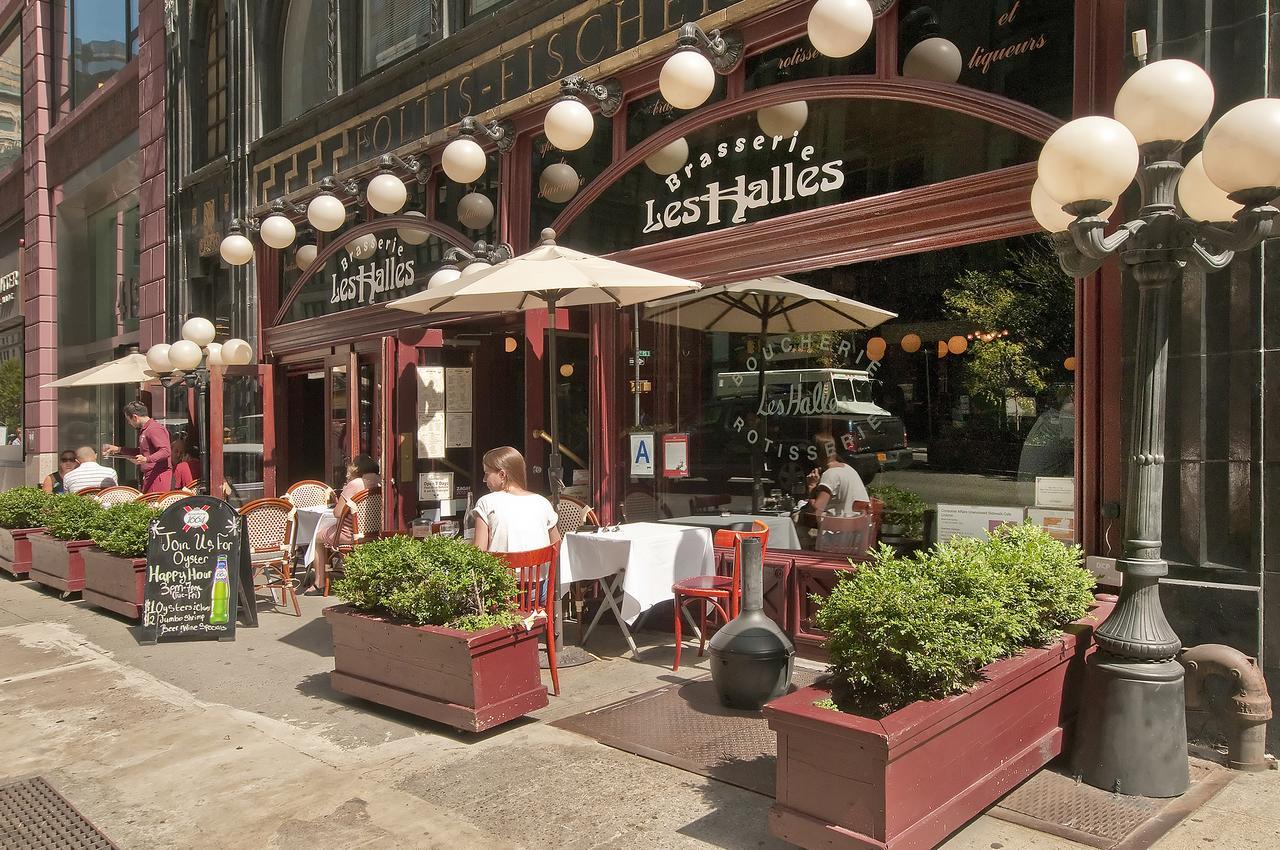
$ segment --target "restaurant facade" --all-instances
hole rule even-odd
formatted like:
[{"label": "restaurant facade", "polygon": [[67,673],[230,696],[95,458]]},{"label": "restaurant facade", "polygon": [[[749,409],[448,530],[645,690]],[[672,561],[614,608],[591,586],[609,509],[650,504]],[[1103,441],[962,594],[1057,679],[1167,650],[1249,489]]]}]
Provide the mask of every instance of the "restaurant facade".
[{"label": "restaurant facade", "polygon": [[[769,0],[589,0],[585,2],[326,0],[192,0],[176,18],[166,98],[170,131],[168,339],[193,314],[253,343],[258,364],[217,373],[212,394],[211,474],[239,498],[276,493],[306,477],[340,484],[347,459],[360,452],[379,459],[389,486],[386,523],[401,528],[423,511],[458,517],[483,486],[478,458],[493,445],[520,447],[544,490],[549,404],[558,405],[566,487],[611,522],[750,508],[757,485],[774,508],[801,492],[822,440],[834,440],[870,483],[914,492],[930,509],[926,535],[979,534],[996,522],[1029,518],[1082,547],[1100,576],[1121,547],[1134,310],[1116,263],[1077,282],[1063,275],[1028,207],[1040,145],[1071,116],[1107,112],[1124,77],[1136,67],[1127,33],[1146,29],[1152,58],[1184,57],[1204,65],[1219,85],[1215,114],[1269,91],[1266,32],[1280,13],[1273,3],[1115,3],[1093,0],[878,0],[872,37],[853,55],[833,59],[816,51],[805,26],[813,3]],[[1213,276],[1189,270],[1173,323],[1165,492],[1166,608],[1184,643],[1224,642],[1280,666],[1280,589],[1267,494],[1280,491],[1266,451],[1277,321],[1263,294],[1276,263],[1274,239]],[[558,309],[559,360],[548,369],[546,312],[418,317],[385,304],[426,288],[437,270],[503,243],[519,254],[540,243],[550,228],[559,244],[713,285],[782,276],[894,313],[874,329],[770,334],[706,330],[607,306]],[[724,36],[727,51],[708,101],[690,111],[673,108],[659,92],[659,73],[689,23]],[[843,559],[811,552],[802,532],[795,550],[771,542],[773,610],[803,634],[808,592],[820,589]],[[573,152],[556,149],[543,132],[547,112],[573,75],[600,86],[589,141]],[[482,174],[464,185],[442,171],[442,153],[467,119],[485,153]],[[383,216],[365,200],[366,183],[386,171],[409,186],[404,208]],[[338,231],[316,231],[306,207],[319,193],[337,196],[349,216]],[[267,246],[252,229],[274,213],[291,219],[298,237],[282,250]],[[228,267],[218,246],[235,227],[255,239],[252,263]]]}]

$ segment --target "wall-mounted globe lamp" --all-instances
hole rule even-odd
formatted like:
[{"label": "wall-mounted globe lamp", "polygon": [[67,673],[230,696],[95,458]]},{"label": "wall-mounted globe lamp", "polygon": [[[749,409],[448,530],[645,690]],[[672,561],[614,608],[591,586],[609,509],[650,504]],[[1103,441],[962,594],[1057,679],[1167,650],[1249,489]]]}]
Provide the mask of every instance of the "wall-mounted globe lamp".
[{"label": "wall-mounted globe lamp", "polygon": [[515,143],[514,127],[508,122],[493,121],[484,124],[469,116],[462,119],[459,125],[459,137],[448,144],[442,154],[442,167],[447,177],[455,183],[464,184],[474,183],[482,177],[487,166],[487,156],[476,138],[482,136],[495,143],[500,153],[507,153]]},{"label": "wall-mounted globe lamp", "polygon": [[426,175],[421,162],[415,157],[402,158],[393,154],[385,154],[379,160],[380,172],[370,180],[366,188],[366,200],[374,210],[385,215],[391,215],[399,212],[408,200],[408,190],[403,180],[394,172],[398,170],[416,177],[421,183]]},{"label": "wall-mounted globe lamp", "polygon": [[809,109],[806,101],[795,101],[761,108],[756,113],[757,122],[762,132],[772,137],[790,137],[803,128],[807,121]]},{"label": "wall-mounted globe lamp", "polygon": [[230,226],[228,235],[221,241],[219,248],[220,257],[230,266],[244,266],[254,258],[255,251],[252,241],[244,234],[244,230],[252,230],[257,223],[252,220],[233,219]]},{"label": "wall-mounted globe lamp", "polygon": [[901,18],[900,25],[906,42],[912,44],[903,62],[902,76],[935,82],[952,83],[957,81],[963,69],[963,61],[958,47],[951,41],[941,36],[940,26],[935,11],[928,6],[920,6]]},{"label": "wall-mounted globe lamp", "polygon": [[479,192],[472,192],[465,195],[459,200],[457,208],[457,219],[464,227],[475,230],[480,230],[486,227],[493,221],[495,213],[494,205],[488,196]]},{"label": "wall-mounted globe lamp", "polygon": [[591,83],[583,76],[573,76],[560,80],[561,96],[547,112],[544,121],[544,131],[548,141],[558,149],[564,151],[574,151],[582,148],[591,140],[595,127],[594,116],[585,101],[595,102],[599,107],[601,116],[608,118],[616,114],[622,103],[622,86],[616,79],[609,79],[599,83]]},{"label": "wall-mounted globe lamp", "polygon": [[716,74],[728,74],[742,58],[743,44],[740,34],[714,29],[709,35],[693,23],[683,25],[676,42],[677,50],[664,64],[659,74],[659,88],[664,99],[675,108],[686,110],[697,108],[707,101],[714,89]]},{"label": "wall-mounted globe lamp", "polygon": [[644,161],[646,166],[655,173],[662,176],[673,174],[683,168],[689,157],[690,150],[687,140],[681,137],[648,156]]},{"label": "wall-mounted globe lamp", "polygon": [[863,47],[871,35],[874,25],[873,11],[867,0],[818,0],[811,9],[807,24],[808,37],[816,50],[828,58],[843,58],[851,55]]},{"label": "wall-mounted globe lamp", "polygon": [[581,185],[581,178],[571,165],[562,162],[551,164],[544,168],[539,177],[539,187],[542,197],[554,203],[566,203],[576,194]]},{"label": "wall-mounted globe lamp", "polygon": [[294,255],[294,264],[299,270],[304,271],[308,269],[315,261],[318,251],[316,244],[304,244],[297,248]]},{"label": "wall-mounted globe lamp", "polygon": [[[408,245],[417,246],[426,243],[431,236],[426,230],[407,227],[397,228],[397,234],[401,241]],[[426,215],[422,211],[414,210],[409,210],[402,214],[426,220]]]},{"label": "wall-mounted globe lamp", "polygon": [[347,213],[345,203],[334,193],[341,191],[351,197],[359,197],[358,187],[352,180],[341,185],[331,177],[325,177],[320,184],[320,192],[307,204],[306,217],[311,226],[318,231],[327,233],[337,231],[345,224]]}]

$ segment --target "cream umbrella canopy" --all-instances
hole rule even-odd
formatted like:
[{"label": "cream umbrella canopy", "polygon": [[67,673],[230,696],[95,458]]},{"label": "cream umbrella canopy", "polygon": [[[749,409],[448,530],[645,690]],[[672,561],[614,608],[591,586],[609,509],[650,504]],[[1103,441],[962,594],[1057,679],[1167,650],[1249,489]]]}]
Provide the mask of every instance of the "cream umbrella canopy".
[{"label": "cream umbrella canopy", "polygon": [[155,377],[148,371],[149,367],[145,356],[135,351],[109,362],[92,367],[43,385],[45,387],[59,388],[134,383],[142,383]]},{"label": "cream umbrella canopy", "polygon": [[[544,229],[540,245],[526,253],[444,284],[389,303],[388,307],[423,314],[451,312],[510,312],[545,307],[549,312],[548,361],[551,387],[555,387],[557,366],[554,312],[557,307],[609,304],[623,307],[700,289],[699,283],[620,263],[557,245],[554,230]],[[558,499],[562,467],[558,441],[557,406],[553,400],[548,413],[552,446],[549,465],[553,495]]]},{"label": "cream umbrella canopy", "polygon": [[[765,359],[763,355],[769,334],[853,330],[868,330],[896,317],[895,313],[779,276],[771,276],[752,280],[704,288],[697,292],[665,299],[646,308],[646,319],[706,331],[757,334],[758,410],[762,410],[765,393]],[[753,475],[753,511],[758,511],[762,495],[761,475]]]}]

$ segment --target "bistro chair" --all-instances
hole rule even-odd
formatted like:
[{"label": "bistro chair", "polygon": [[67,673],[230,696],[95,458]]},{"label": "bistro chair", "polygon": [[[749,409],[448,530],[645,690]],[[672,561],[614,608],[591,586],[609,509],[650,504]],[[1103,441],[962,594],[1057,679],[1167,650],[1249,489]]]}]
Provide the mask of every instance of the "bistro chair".
[{"label": "bistro chair", "polygon": [[872,515],[872,532],[868,546],[874,546],[879,539],[885,505],[879,498],[872,496],[869,502],[858,500],[853,502],[852,506],[857,513]]},{"label": "bistro chair", "polygon": [[547,606],[548,598],[557,592],[558,546],[549,546],[541,549],[512,553],[493,553],[505,562],[516,575],[517,586],[516,601],[517,612],[526,615],[540,614],[547,651],[548,663],[554,695],[559,696],[558,667],[555,648],[556,638],[554,616]]},{"label": "bistro chair", "polygon": [[294,547],[293,525],[297,508],[283,498],[263,498],[249,502],[238,510],[244,518],[254,578],[255,593],[258,589],[271,590],[274,603],[276,590],[281,593],[282,600],[291,601],[296,616],[302,616],[293,579]]},{"label": "bistro chair", "polygon": [[639,522],[658,522],[663,516],[670,517],[671,513],[666,507],[661,505],[655,495],[651,491],[640,489],[632,489],[627,493],[623,503],[623,518],[626,523]]},{"label": "bistro chair", "polygon": [[193,491],[182,489],[178,490],[143,494],[135,500],[140,503],[146,504],[154,508],[161,510],[185,498],[195,495]]},{"label": "bistro chair", "polygon": [[722,529],[715,533],[714,542],[717,547],[732,547],[734,551],[732,571],[730,576],[713,575],[692,577],[673,584],[674,610],[675,652],[673,671],[678,671],[682,646],[682,619],[685,615],[685,605],[696,600],[700,602],[699,657],[705,653],[707,610],[712,608],[725,623],[737,616],[741,593],[741,577],[742,563],[741,540],[750,536],[761,540],[762,558],[767,548],[769,532],[768,526],[760,520],[754,520],[751,530]]},{"label": "bistro chair", "polygon": [[717,515],[731,504],[732,496],[724,494],[696,496],[690,497],[689,506],[690,514],[696,516]]},{"label": "bistro chair", "polygon": [[[135,501],[142,495],[140,491],[132,487],[120,485],[102,489],[93,496],[104,509],[117,505]],[[87,495],[86,491],[81,491],[80,495]]]},{"label": "bistro chair", "polygon": [[[340,527],[345,524],[350,531],[351,543],[340,543],[331,549],[332,557],[325,572],[323,595],[329,596],[331,577],[335,571],[341,572],[341,559],[352,551],[355,546],[369,539],[379,537],[382,532],[383,498],[381,486],[377,486],[361,491],[335,507],[335,516]],[[337,539],[342,540],[341,532]]]},{"label": "bistro chair", "polygon": [[298,481],[289,487],[283,497],[297,508],[326,507],[333,503],[335,496],[333,488],[321,481],[312,479]]},{"label": "bistro chair", "polygon": [[870,512],[846,517],[826,515],[818,517],[818,528],[815,547],[817,551],[856,557],[864,557],[872,546],[875,527],[874,517]]},{"label": "bistro chair", "polygon": [[558,518],[557,528],[562,536],[578,530],[585,524],[599,525],[599,520],[594,510],[584,502],[573,497],[561,495],[556,507]]}]

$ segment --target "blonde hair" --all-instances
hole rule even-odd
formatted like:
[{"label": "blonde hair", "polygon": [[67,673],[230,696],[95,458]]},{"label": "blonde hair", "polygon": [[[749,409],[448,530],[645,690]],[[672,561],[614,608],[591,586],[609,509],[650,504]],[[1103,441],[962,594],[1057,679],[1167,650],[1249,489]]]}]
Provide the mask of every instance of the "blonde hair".
[{"label": "blonde hair", "polygon": [[486,470],[493,470],[503,473],[508,483],[516,486],[521,489],[527,489],[527,477],[525,460],[518,450],[509,446],[502,446],[490,450],[483,455],[482,464]]}]

